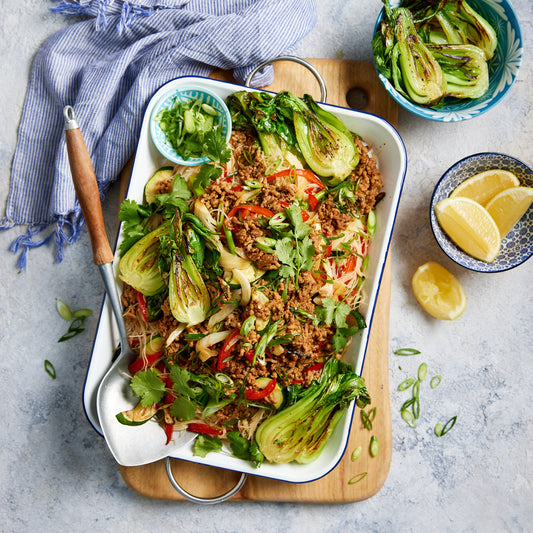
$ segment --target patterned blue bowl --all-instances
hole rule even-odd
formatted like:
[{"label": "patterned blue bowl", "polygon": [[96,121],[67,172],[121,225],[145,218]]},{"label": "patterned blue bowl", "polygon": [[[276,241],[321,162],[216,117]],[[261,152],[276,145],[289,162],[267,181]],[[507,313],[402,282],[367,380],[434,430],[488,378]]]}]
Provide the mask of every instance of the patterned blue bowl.
[{"label": "patterned blue bowl", "polygon": [[477,272],[499,272],[511,269],[521,264],[533,255],[533,204],[515,226],[503,240],[499,254],[491,264],[473,258],[465,253],[454,244],[442,230],[437,221],[434,210],[435,206],[442,200],[448,197],[455,187],[468,178],[481,172],[493,169],[503,169],[514,173],[518,178],[523,186],[533,187],[533,170],[522,162],[510,156],[496,153],[480,153],[465,158],[449,168],[439,181],[434,191],[430,206],[430,219],[434,236],[442,250],[454,261],[464,267]]},{"label": "patterned blue bowl", "polygon": [[[473,118],[487,111],[496,105],[507,93],[516,79],[521,63],[523,51],[523,44],[519,22],[508,0],[468,0],[469,5],[488,21],[496,31],[498,43],[494,56],[488,61],[489,75],[489,88],[483,96],[477,99],[462,99],[448,98],[442,106],[436,109],[414,104],[397,92],[393,85],[378,71],[378,75],[386,90],[399,105],[419,116],[431,120],[445,122],[456,122]],[[384,15],[383,9],[378,18],[374,29],[374,33],[378,30]],[[391,7],[398,7],[401,0],[391,0]]]},{"label": "patterned blue bowl", "polygon": [[187,86],[178,88],[170,91],[162,96],[153,109],[150,122],[150,132],[152,140],[159,151],[165,158],[175,163],[187,166],[196,166],[210,161],[207,157],[203,157],[195,158],[191,157],[186,160],[181,157],[167,140],[163,131],[162,131],[156,118],[160,111],[171,106],[175,98],[181,101],[186,101],[196,99],[201,99],[203,103],[209,104],[219,113],[219,123],[228,143],[232,130],[232,123],[230,113],[223,99],[215,93],[206,89]]}]

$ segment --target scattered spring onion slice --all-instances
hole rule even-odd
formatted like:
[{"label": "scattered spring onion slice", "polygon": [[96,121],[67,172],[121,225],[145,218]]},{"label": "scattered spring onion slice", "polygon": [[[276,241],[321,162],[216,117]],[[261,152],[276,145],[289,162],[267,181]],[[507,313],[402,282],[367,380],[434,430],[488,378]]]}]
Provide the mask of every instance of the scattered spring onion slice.
[{"label": "scattered spring onion slice", "polygon": [[420,415],[420,403],[419,398],[418,396],[413,399],[415,400],[412,405],[412,409],[413,415],[415,419],[418,419]]},{"label": "scattered spring onion slice", "polygon": [[248,335],[251,332],[255,325],[255,315],[251,315],[245,319],[241,326],[240,331],[240,335],[244,337]]},{"label": "scattered spring onion slice", "polygon": [[372,430],[372,423],[375,418],[376,412],[376,407],[374,407],[367,413],[363,410],[360,411],[363,424],[364,428],[367,429]]},{"label": "scattered spring onion slice", "polygon": [[412,406],[416,399],[416,398],[413,397],[403,403],[401,407],[401,411],[407,410],[408,409]]},{"label": "scattered spring onion slice", "polygon": [[415,419],[418,419],[420,414],[420,401],[419,397],[420,389],[420,382],[418,379],[413,385],[413,395],[412,400],[414,400],[412,404],[412,412]]},{"label": "scattered spring onion slice", "polygon": [[420,354],[420,351],[416,349],[410,348],[401,348],[403,349],[399,349],[394,352],[396,355],[403,356],[408,356]]},{"label": "scattered spring onion slice", "polygon": [[63,300],[59,298],[55,298],[57,311],[64,320],[69,321],[72,319],[72,313],[68,305]]},{"label": "scattered spring onion slice", "polygon": [[367,229],[369,234],[372,235],[375,233],[377,222],[376,212],[373,210],[369,212],[367,219]]},{"label": "scattered spring onion slice", "polygon": [[441,424],[437,423],[434,430],[435,434],[438,438],[443,436],[451,430],[455,424],[456,423],[457,415],[456,415],[446,422],[446,424],[442,428]]},{"label": "scattered spring onion slice", "polygon": [[360,456],[362,452],[362,446],[359,446],[355,448],[352,453],[351,458],[352,461],[356,461]]},{"label": "scattered spring onion slice", "polygon": [[402,419],[412,428],[416,428],[416,422],[412,413],[406,409],[402,409],[401,412]]},{"label": "scattered spring onion slice", "polygon": [[426,377],[428,368],[427,363],[423,362],[425,363],[421,363],[418,369],[418,380],[419,382],[423,381]]},{"label": "scattered spring onion slice", "polygon": [[56,307],[61,317],[65,320],[70,322],[69,328],[66,334],[64,334],[57,342],[63,342],[75,336],[84,331],[83,325],[87,317],[92,316],[92,310],[85,308],[79,309],[72,312],[69,306],[61,298],[56,298]]},{"label": "scattered spring onion slice", "polygon": [[398,391],[402,391],[406,390],[412,386],[414,382],[414,379],[412,378],[408,378],[399,384],[397,389]]},{"label": "scattered spring onion slice", "polygon": [[413,396],[413,397],[403,403],[400,409],[403,419],[412,427],[416,427],[416,425],[411,425],[409,420],[414,420],[419,418],[420,410],[419,398],[417,396]]},{"label": "scattered spring onion slice", "polygon": [[46,372],[50,375],[52,379],[56,379],[56,371],[54,366],[50,361],[46,359],[44,362],[44,367]]},{"label": "scattered spring onion slice", "polygon": [[420,389],[420,380],[418,380],[414,382],[413,387],[413,398],[417,398],[419,397]]},{"label": "scattered spring onion slice", "polygon": [[378,455],[379,451],[379,440],[374,435],[371,437],[370,444],[370,454],[372,457],[376,457]]},{"label": "scattered spring onion slice", "polygon": [[217,373],[216,375],[215,373],[215,377],[219,382],[223,384],[232,385],[233,383],[233,381],[230,376],[227,375],[223,373]]},{"label": "scattered spring onion slice", "polygon": [[77,318],[86,318],[92,315],[92,309],[83,308],[77,310],[72,313],[72,317]]},{"label": "scattered spring onion slice", "polygon": [[442,376],[441,375],[437,375],[433,377],[430,382],[430,387],[433,389],[437,388],[440,384],[442,380]]},{"label": "scattered spring onion slice", "polygon": [[348,482],[348,484],[353,484],[357,483],[363,479],[367,476],[367,472],[363,472],[351,478]]}]

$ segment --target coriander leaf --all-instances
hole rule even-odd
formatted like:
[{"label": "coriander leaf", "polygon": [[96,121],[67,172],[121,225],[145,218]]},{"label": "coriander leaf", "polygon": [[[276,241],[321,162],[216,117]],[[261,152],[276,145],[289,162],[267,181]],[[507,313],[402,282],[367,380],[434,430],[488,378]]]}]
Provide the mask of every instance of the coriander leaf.
[{"label": "coriander leaf", "polygon": [[300,270],[309,270],[312,268],[314,261],[315,247],[312,241],[309,237],[305,237],[301,242],[299,247],[300,261]]},{"label": "coriander leaf", "polygon": [[194,181],[192,187],[194,194],[198,197],[205,193],[206,188],[207,188],[211,181],[213,181],[219,178],[222,172],[222,170],[209,163],[205,163],[201,168]]},{"label": "coriander leaf", "polygon": [[348,338],[354,335],[360,329],[357,327],[352,327],[348,328],[337,328],[336,332],[332,338],[332,344],[333,348],[336,353],[340,353],[345,347],[347,343]]},{"label": "coriander leaf", "polygon": [[309,235],[312,230],[311,226],[307,225],[303,221],[301,209],[297,204],[293,204],[287,207],[285,211],[294,228],[294,234],[296,238],[300,240]]},{"label": "coriander leaf", "polygon": [[327,297],[322,300],[322,306],[317,306],[315,309],[315,313],[318,319],[323,322],[327,325],[329,325],[333,322],[335,314],[335,302],[333,298]]},{"label": "coriander leaf", "polygon": [[207,435],[199,434],[195,440],[193,451],[193,455],[196,456],[205,457],[209,453],[215,451],[220,451],[222,448],[222,443],[219,437],[217,436],[212,437]]},{"label": "coriander leaf", "polygon": [[122,222],[126,222],[132,225],[140,224],[142,220],[148,217],[152,214],[152,209],[148,206],[140,204],[133,200],[129,199],[126,199],[121,202],[119,213],[119,218]]},{"label": "coriander leaf", "polygon": [[186,213],[188,210],[188,206],[187,202],[192,196],[192,194],[185,179],[178,175],[174,178],[172,190],[170,193],[164,193],[156,196],[157,201],[164,209],[175,208],[179,209],[181,213]]},{"label": "coriander leaf", "polygon": [[342,301],[337,303],[333,298],[329,297],[323,299],[322,306],[318,306],[315,311],[318,319],[328,325],[332,324],[334,322],[337,328],[346,328],[347,326],[346,318],[351,313],[351,309],[349,305]]},{"label": "coriander leaf", "polygon": [[264,456],[260,450],[258,445],[255,441],[251,443],[250,448],[250,460],[258,467],[261,465],[264,460]]},{"label": "coriander leaf", "polygon": [[176,364],[171,366],[170,371],[170,377],[173,383],[173,389],[180,395],[191,398],[196,396],[193,390],[189,387],[188,383],[191,379],[190,373],[185,369]]},{"label": "coriander leaf", "polygon": [[196,404],[189,399],[180,395],[179,397],[175,398],[173,402],[170,407],[170,414],[180,420],[191,420],[195,418],[196,412]]},{"label": "coriander leaf", "polygon": [[255,442],[251,443],[243,437],[242,437],[238,431],[232,431],[228,433],[227,437],[230,442],[230,447],[234,456],[242,459],[252,461],[256,466],[260,466],[264,459],[263,455],[260,451],[258,446]]},{"label": "coriander leaf", "polygon": [[238,431],[232,431],[227,434],[227,437],[230,442],[230,446],[232,451],[235,456],[243,459],[247,458],[248,453],[250,444],[248,440],[241,436]]},{"label": "coriander leaf", "polygon": [[283,278],[289,278],[295,276],[296,272],[295,268],[292,266],[286,265],[282,265],[278,271],[279,276]]},{"label": "coriander leaf", "polygon": [[148,407],[161,401],[165,393],[165,384],[159,377],[154,369],[149,369],[137,372],[131,382],[131,387],[134,393],[141,398],[141,405],[144,407]]},{"label": "coriander leaf", "polygon": [[178,175],[174,178],[173,184],[172,195],[176,197],[182,198],[185,200],[189,200],[192,196],[192,195],[187,182],[182,176]]},{"label": "coriander leaf", "polygon": [[351,310],[350,306],[344,302],[338,302],[340,303],[336,306],[334,318],[335,321],[335,325],[339,328],[347,327],[346,318],[350,314]]},{"label": "coriander leaf", "polygon": [[227,145],[225,137],[223,134],[222,129],[217,126],[212,130],[207,132],[204,139],[203,147],[203,151],[206,156],[213,161],[221,163],[223,165],[229,161],[231,157],[231,152]]},{"label": "coriander leaf", "polygon": [[125,254],[129,248],[147,233],[147,231],[143,223],[154,211],[150,206],[140,205],[133,200],[127,199],[120,204],[119,219],[123,224],[122,232],[123,238],[119,250],[121,255]]},{"label": "coriander leaf", "polygon": [[276,240],[275,250],[275,254],[280,262],[284,264],[289,266],[293,266],[296,252],[293,246],[292,242],[290,238],[286,237],[277,241]]}]

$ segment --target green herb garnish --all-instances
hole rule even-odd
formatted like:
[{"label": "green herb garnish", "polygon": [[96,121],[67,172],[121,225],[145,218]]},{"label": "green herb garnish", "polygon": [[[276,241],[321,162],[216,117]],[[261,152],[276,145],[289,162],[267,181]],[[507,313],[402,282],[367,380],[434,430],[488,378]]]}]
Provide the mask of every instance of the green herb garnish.
[{"label": "green herb garnish", "polygon": [[348,482],[348,484],[354,484],[359,482],[366,477],[367,473],[368,472],[363,472],[351,478]]},{"label": "green herb garnish", "polygon": [[446,422],[446,423],[443,428],[440,423],[435,424],[434,432],[437,437],[441,437],[443,436],[452,429],[456,422],[457,416],[458,415],[456,415]]},{"label": "green herb garnish", "polygon": [[403,356],[408,356],[420,354],[420,351],[412,348],[401,348],[403,349],[399,349],[394,352],[396,355]]},{"label": "green herb garnish", "polygon": [[46,359],[44,362],[44,366],[45,370],[50,376],[52,379],[56,379],[56,371],[54,366],[50,361]]},{"label": "green herb garnish", "polygon": [[144,407],[148,407],[161,401],[165,394],[166,389],[165,384],[159,377],[157,373],[154,369],[149,369],[147,370],[141,370],[134,375],[131,382],[131,388],[136,395],[140,397],[141,405]]},{"label": "green herb garnish", "polygon": [[379,441],[376,436],[372,435],[374,436],[371,437],[369,451],[370,449],[370,454],[372,457],[376,457],[378,455],[379,451]]}]

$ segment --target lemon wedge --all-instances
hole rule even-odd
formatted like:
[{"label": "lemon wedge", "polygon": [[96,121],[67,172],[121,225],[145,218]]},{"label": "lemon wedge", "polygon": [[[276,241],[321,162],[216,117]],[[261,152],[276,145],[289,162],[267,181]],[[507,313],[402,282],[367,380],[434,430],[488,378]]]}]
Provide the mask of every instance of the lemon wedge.
[{"label": "lemon wedge", "polygon": [[494,169],[479,173],[467,179],[455,188],[448,198],[463,197],[469,198],[484,206],[496,195],[502,191],[511,187],[516,187],[520,184],[518,179],[512,172],[499,169]]},{"label": "lemon wedge", "polygon": [[472,257],[487,262],[492,262],[499,253],[501,242],[500,232],[496,223],[487,210],[478,203],[468,198],[456,197],[443,199],[435,207],[435,215],[440,226],[455,244]]},{"label": "lemon wedge", "polygon": [[464,311],[466,307],[466,297],[462,286],[455,276],[437,262],[429,261],[418,268],[412,279],[412,287],[417,300],[425,311],[435,318],[445,320],[454,320],[460,316]]},{"label": "lemon wedge", "polygon": [[516,224],[529,208],[533,201],[533,188],[529,187],[513,187],[504,190],[492,198],[486,206],[487,212],[491,215],[499,229],[502,240]]}]

